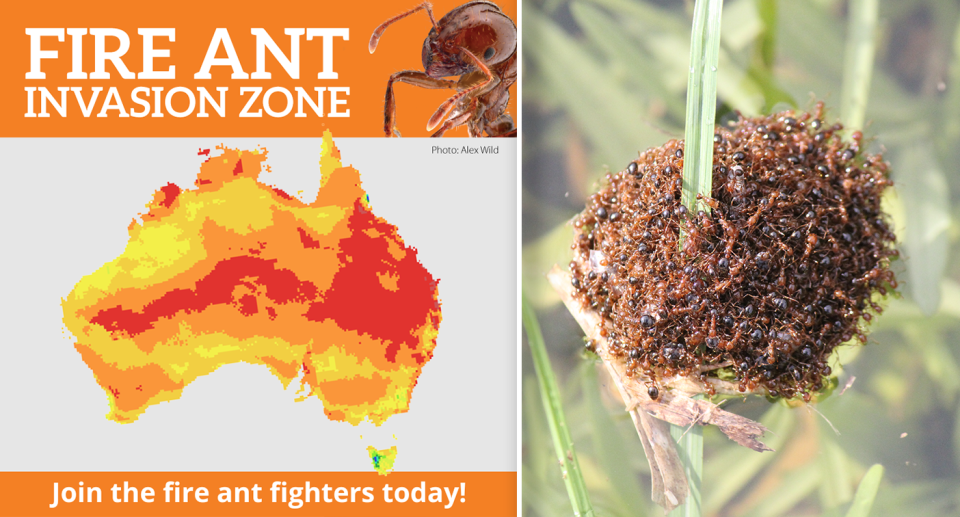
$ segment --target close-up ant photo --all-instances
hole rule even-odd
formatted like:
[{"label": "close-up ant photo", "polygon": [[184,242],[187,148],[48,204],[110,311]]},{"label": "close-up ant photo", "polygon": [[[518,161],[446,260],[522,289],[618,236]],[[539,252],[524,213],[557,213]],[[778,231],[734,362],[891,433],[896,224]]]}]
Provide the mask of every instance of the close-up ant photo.
[{"label": "close-up ant photo", "polygon": [[[387,81],[384,109],[384,132],[386,137],[401,136],[396,121],[397,102],[394,89],[396,83],[404,83],[427,89],[447,89],[457,91],[439,106],[426,123],[427,131],[435,131],[431,136],[440,137],[453,128],[466,125],[469,137],[516,137],[517,131],[513,117],[506,111],[511,88],[517,81],[517,28],[515,22],[494,3],[485,1],[473,1],[457,7],[436,21],[430,2],[424,2],[387,20],[375,29],[369,40],[369,53],[375,52],[385,31],[391,25],[422,10],[429,18],[431,28],[423,44],[421,56],[424,71],[404,70],[392,74]],[[447,79],[459,76],[457,80]]]}]

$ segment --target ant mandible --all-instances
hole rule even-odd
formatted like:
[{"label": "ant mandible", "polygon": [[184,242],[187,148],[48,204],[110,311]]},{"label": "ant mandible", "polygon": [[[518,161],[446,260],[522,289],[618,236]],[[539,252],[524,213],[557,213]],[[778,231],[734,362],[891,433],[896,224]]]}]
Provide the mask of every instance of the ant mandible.
[{"label": "ant mandible", "polygon": [[[423,44],[422,61],[425,71],[407,70],[394,73],[389,78],[385,97],[384,118],[384,131],[387,137],[400,136],[396,126],[396,103],[393,89],[395,81],[430,89],[454,89],[458,92],[442,103],[426,124],[428,132],[440,127],[431,137],[439,137],[449,130],[466,123],[470,137],[516,137],[517,129],[511,116],[505,112],[510,95],[508,90],[517,80],[517,25],[495,4],[485,1],[468,2],[450,11],[437,22],[434,17],[431,4],[425,1],[416,7],[387,20],[375,29],[369,41],[369,52],[374,52],[383,33],[388,26],[410,15],[425,10],[433,26]],[[451,76],[460,76],[458,80],[443,79]]]}]

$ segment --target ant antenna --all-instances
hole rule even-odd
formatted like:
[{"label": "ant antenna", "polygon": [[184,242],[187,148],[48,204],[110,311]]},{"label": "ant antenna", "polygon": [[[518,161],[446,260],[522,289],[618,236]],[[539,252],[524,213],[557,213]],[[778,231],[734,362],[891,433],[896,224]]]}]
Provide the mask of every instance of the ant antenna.
[{"label": "ant antenna", "polygon": [[432,5],[427,1],[424,2],[412,9],[389,19],[376,28],[371,36],[368,46],[368,49],[371,54],[376,50],[379,40],[388,26],[410,15],[425,9],[435,30],[439,34],[440,30],[432,12]]},{"label": "ant antenna", "polygon": [[842,435],[840,432],[826,416],[811,404],[807,404],[806,407],[809,410],[811,410],[819,415],[831,428],[838,437]]}]

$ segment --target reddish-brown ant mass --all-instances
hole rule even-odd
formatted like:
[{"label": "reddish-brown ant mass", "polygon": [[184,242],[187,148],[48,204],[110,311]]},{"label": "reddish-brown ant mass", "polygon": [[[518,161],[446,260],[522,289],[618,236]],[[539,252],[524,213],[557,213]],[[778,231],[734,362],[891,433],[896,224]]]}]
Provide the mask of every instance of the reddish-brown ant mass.
[{"label": "reddish-brown ant mass", "polygon": [[898,286],[889,261],[896,256],[895,236],[880,205],[882,192],[892,184],[881,156],[861,153],[862,133],[854,132],[850,143],[841,140],[839,123],[828,127],[822,120],[822,103],[813,114],[786,112],[763,118],[742,118],[728,129],[720,127],[715,134],[712,199],[701,200],[712,209],[692,214],[681,204],[683,142],[674,140],[644,152],[622,172],[608,175],[601,190],[590,197],[586,209],[576,219],[575,259],[570,265],[573,286],[583,307],[597,311],[611,328],[605,333],[612,353],[627,360],[633,374],[647,375],[655,387],[659,378],[675,375],[702,376],[733,373],[742,391],[761,389],[775,397],[811,399],[831,373],[827,360],[834,348],[856,336],[863,343],[866,337],[859,323],[882,311],[872,298],[874,292],[884,295]]}]

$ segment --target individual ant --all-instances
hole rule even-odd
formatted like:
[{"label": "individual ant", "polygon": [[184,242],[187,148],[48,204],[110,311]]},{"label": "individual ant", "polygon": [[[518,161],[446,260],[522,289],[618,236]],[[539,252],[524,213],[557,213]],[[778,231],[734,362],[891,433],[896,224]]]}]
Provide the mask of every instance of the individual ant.
[{"label": "individual ant", "polygon": [[[425,2],[386,21],[376,28],[370,38],[368,49],[373,54],[386,27],[423,9],[429,17],[433,26],[423,44],[422,59],[424,71],[406,70],[391,74],[387,84],[384,112],[384,133],[388,137],[401,135],[396,127],[396,106],[394,83],[405,83],[429,89],[456,89],[455,94],[441,104],[428,121],[427,130],[431,131],[439,127],[431,136],[440,137],[447,131],[465,124],[471,137],[516,137],[517,129],[511,116],[505,112],[510,97],[509,89],[517,80],[517,26],[496,4],[485,1],[472,1],[457,7],[436,22],[430,2]],[[459,80],[444,79],[459,75]]]}]

